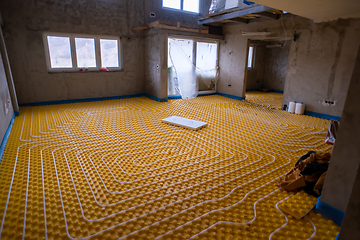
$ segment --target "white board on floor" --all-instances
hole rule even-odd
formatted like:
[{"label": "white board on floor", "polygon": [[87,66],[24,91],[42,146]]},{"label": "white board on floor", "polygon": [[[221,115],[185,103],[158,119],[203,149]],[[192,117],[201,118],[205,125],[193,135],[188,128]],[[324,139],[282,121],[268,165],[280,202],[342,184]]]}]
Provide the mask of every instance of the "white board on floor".
[{"label": "white board on floor", "polygon": [[189,119],[181,117],[176,116],[172,116],[165,119],[162,119],[161,121],[168,124],[185,128],[192,130],[197,130],[207,126],[207,123],[199,121]]}]

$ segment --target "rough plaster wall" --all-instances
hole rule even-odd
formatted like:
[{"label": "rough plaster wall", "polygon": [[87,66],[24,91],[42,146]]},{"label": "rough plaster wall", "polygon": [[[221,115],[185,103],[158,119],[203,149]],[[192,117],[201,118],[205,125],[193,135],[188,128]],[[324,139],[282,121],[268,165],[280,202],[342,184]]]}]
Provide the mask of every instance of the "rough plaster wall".
[{"label": "rough plaster wall", "polygon": [[145,38],[145,81],[146,83],[145,88],[145,92],[150,95],[156,97],[161,98],[161,53],[160,55],[161,47],[161,30],[156,28],[147,31],[147,35]]},{"label": "rough plaster wall", "polygon": [[161,48],[160,52],[161,58],[160,56],[161,75],[161,79],[160,98],[167,98],[168,96],[168,62],[167,64],[168,58],[168,31],[166,30],[161,30],[160,39],[160,44]]},{"label": "rough plaster wall", "polygon": [[246,89],[249,90],[259,89],[259,88],[263,87],[264,73],[266,61],[266,46],[264,45],[255,45],[255,55],[254,68],[250,69],[247,70]]},{"label": "rough plaster wall", "polygon": [[[297,30],[301,35],[298,41],[292,43],[290,50],[287,75],[285,86],[285,94],[283,100],[283,105],[291,101],[302,102],[306,104],[306,110],[326,114],[337,116],[341,116],[352,71],[356,57],[356,50],[359,46],[360,30],[360,19],[355,20],[341,20],[318,24],[310,24],[307,28]],[[321,103],[325,100],[329,100],[337,102],[335,106],[325,106]]]},{"label": "rough plaster wall", "polygon": [[264,73],[264,82],[263,87],[268,89],[272,89],[282,91],[284,90],[284,84],[285,86],[287,68],[289,52],[291,41],[289,41],[284,48],[267,48],[266,53],[266,61]]},{"label": "rough plaster wall", "polygon": [[[200,10],[200,14],[192,13],[185,13],[177,10],[173,10],[164,8],[162,8],[162,0],[145,0],[145,23],[148,23],[159,20],[159,19],[164,20],[179,22],[191,24],[198,24],[198,19],[202,18],[208,14],[211,3],[211,0],[202,0],[201,3]],[[155,17],[151,17],[149,13],[155,13]]]},{"label": "rough plaster wall", "polygon": [[220,76],[218,84],[218,92],[233,95],[235,96],[244,97],[246,87],[244,83],[245,69],[247,61],[248,45],[248,39],[241,35],[240,31],[235,31],[238,29],[234,29],[234,33],[230,30],[225,28],[227,31],[225,34],[225,40],[220,43],[220,54],[219,56]]},{"label": "rough plaster wall", "polygon": [[[71,1],[37,0],[22,1],[18,0],[3,0],[0,5],[5,25],[4,33],[15,85],[20,103],[75,99],[114,96],[143,93],[145,84],[144,77],[144,39],[141,32],[132,32],[130,27],[143,25],[144,17],[144,0],[90,0],[86,1],[76,0]],[[123,44],[124,71],[118,72],[57,73],[48,73],[47,70],[42,35],[43,31],[66,33],[73,33],[111,35],[120,36]]]},{"label": "rough plaster wall", "polygon": [[7,115],[5,111],[5,102],[8,97],[10,97],[10,93],[9,93],[7,81],[3,63],[2,58],[1,54],[0,57],[0,145],[2,141],[9,124],[14,113],[12,106],[10,103],[10,107],[7,113]]},{"label": "rough plaster wall", "polygon": [[[355,223],[359,227],[360,222],[359,213],[360,209],[359,200],[360,199],[359,188],[355,188],[356,184],[359,185],[360,180],[358,175],[354,189],[353,186],[359,168],[360,160],[360,142],[359,138],[360,134],[360,109],[358,104],[360,103],[360,48],[359,51],[346,100],[339,130],[334,148],[332,157],[322,193],[321,200],[322,201],[344,212],[346,211],[345,221],[343,223],[344,227],[351,222],[356,221],[350,224],[353,228]],[[352,202],[347,210],[347,207],[351,193]],[[357,230],[358,234],[353,236],[358,237],[360,233],[358,228]],[[345,235],[350,236],[351,232],[347,232]],[[343,239],[356,239],[354,238],[340,238]]]},{"label": "rough plaster wall", "polygon": [[[289,101],[296,101],[306,103],[306,110],[331,115],[340,116],[342,112],[345,99],[356,55],[355,49],[359,48],[360,28],[360,19],[340,20],[327,23],[316,24],[311,20],[299,17],[284,18],[284,25],[288,36],[292,36],[296,30],[300,35],[300,39],[296,42],[292,42],[290,48],[289,52],[287,72],[284,90],[283,104],[288,104]],[[237,96],[244,97],[244,82],[245,64],[247,56],[247,43],[248,37],[242,36],[240,31],[271,31],[273,37],[284,37],[284,32],[280,20],[269,21],[247,24],[229,25],[225,27],[225,40],[221,42],[220,61],[220,71],[219,92]],[[336,101],[336,105],[329,107],[322,104],[324,99]],[[228,88],[228,84],[233,85]]]},{"label": "rough plaster wall", "polygon": [[353,187],[351,195],[345,215],[343,222],[343,226],[340,233],[339,240],[352,240],[357,238],[360,234],[360,221],[359,217],[360,213],[360,169],[359,167],[356,179],[354,184]]}]

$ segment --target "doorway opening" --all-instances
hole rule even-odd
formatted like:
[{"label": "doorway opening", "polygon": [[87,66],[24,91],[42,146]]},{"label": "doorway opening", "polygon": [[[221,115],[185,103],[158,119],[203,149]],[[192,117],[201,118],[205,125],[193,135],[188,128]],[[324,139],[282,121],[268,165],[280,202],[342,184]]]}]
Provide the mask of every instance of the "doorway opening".
[{"label": "doorway opening", "polygon": [[217,41],[188,38],[170,37],[168,39],[168,97],[180,97],[186,99],[195,97],[200,94],[205,94],[216,93],[218,77],[218,55],[219,45]]},{"label": "doorway opening", "polygon": [[[248,53],[246,65],[245,83],[246,89],[246,99],[254,99],[254,101],[266,101],[260,104],[266,104],[270,102],[279,109],[282,103],[282,95],[284,92],[285,82],[287,71],[288,59],[290,47],[290,43],[288,40],[285,45],[284,41],[274,41],[250,40],[248,46]],[[268,93],[270,94],[263,94]]]}]

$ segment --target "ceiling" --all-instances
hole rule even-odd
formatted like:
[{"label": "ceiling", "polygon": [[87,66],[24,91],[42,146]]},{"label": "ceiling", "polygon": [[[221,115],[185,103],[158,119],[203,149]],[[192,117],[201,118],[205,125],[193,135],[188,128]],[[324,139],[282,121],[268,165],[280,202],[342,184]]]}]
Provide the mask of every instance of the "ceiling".
[{"label": "ceiling", "polygon": [[335,20],[341,18],[360,18],[360,0],[252,0],[253,2],[273,8],[285,11],[297,15],[311,19],[315,20],[315,22],[321,22]]}]

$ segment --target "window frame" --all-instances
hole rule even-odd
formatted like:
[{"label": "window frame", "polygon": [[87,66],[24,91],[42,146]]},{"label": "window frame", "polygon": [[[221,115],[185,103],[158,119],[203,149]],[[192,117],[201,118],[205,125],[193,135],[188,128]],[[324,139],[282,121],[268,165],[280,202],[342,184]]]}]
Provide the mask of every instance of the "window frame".
[{"label": "window frame", "polygon": [[184,0],[180,0],[180,9],[173,8],[167,7],[164,6],[164,0],[162,0],[161,2],[162,6],[161,4],[162,9],[174,11],[186,13],[188,14],[201,15],[202,5],[202,0],[197,0],[199,5],[198,8],[199,6],[199,11],[197,12],[195,12],[184,10]]},{"label": "window frame", "polygon": [[[82,34],[57,33],[54,32],[43,32],[43,40],[45,52],[46,63],[48,72],[99,72],[101,68],[101,54],[100,39],[113,40],[118,40],[118,49],[119,67],[106,67],[110,71],[123,71],[123,53],[121,37],[117,36],[98,35]],[[72,63],[72,68],[52,68],[51,66],[50,51],[48,42],[47,37],[49,36],[64,37],[68,37],[70,40],[70,47]],[[96,67],[86,68],[79,68],[77,61],[75,38],[90,38],[94,39],[95,43],[95,47]]]}]

